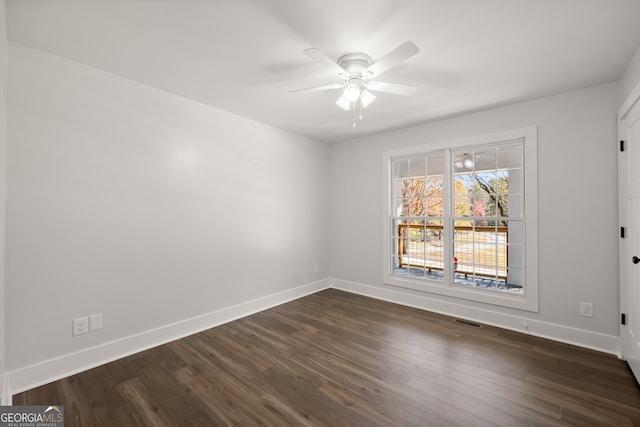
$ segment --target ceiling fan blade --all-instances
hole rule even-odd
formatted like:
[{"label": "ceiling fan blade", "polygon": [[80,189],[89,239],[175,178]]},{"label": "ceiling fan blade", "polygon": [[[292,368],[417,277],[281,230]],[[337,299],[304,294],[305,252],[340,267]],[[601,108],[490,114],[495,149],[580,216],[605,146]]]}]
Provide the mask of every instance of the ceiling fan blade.
[{"label": "ceiling fan blade", "polygon": [[291,93],[305,91],[321,91],[326,90],[339,89],[345,86],[346,82],[342,83],[337,83],[319,86],[312,87],[293,90],[288,91]]},{"label": "ceiling fan blade", "polygon": [[306,55],[313,59],[317,62],[324,65],[328,68],[330,68],[332,72],[341,78],[346,79],[349,77],[349,73],[343,68],[324,54],[324,53],[317,48],[310,48],[303,51]]},{"label": "ceiling fan blade", "polygon": [[363,78],[368,79],[378,76],[391,68],[396,66],[419,52],[419,49],[413,42],[407,41],[365,69],[362,74]]},{"label": "ceiling fan blade", "polygon": [[402,84],[375,81],[365,83],[365,85],[368,89],[372,91],[390,93],[399,95],[410,96],[414,94],[417,91],[419,87],[417,86]]}]

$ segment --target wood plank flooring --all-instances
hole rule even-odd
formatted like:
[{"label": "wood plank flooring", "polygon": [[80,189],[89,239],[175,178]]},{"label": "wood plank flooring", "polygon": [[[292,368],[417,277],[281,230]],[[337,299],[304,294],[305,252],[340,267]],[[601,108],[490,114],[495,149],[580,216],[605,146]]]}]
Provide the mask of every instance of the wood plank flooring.
[{"label": "wood plank flooring", "polygon": [[14,396],[14,405],[65,405],[66,426],[517,426],[623,426],[640,425],[640,391],[626,365],[614,356],[487,326],[479,328],[453,322],[452,318],[335,290],[327,290],[126,358]]}]

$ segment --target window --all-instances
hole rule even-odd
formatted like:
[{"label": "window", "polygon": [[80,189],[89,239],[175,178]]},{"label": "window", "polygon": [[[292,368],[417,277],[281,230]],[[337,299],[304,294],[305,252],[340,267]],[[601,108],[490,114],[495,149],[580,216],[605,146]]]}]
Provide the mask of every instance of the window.
[{"label": "window", "polygon": [[534,127],[428,146],[384,153],[388,182],[385,200],[385,283],[405,287],[533,311],[537,310],[537,198],[536,173],[537,131]]}]

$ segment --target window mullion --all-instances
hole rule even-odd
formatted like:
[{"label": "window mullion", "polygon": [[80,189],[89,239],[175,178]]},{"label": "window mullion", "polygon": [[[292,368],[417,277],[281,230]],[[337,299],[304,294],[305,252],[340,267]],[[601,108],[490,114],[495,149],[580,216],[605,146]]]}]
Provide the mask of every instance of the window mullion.
[{"label": "window mullion", "polygon": [[453,265],[453,236],[454,230],[452,226],[452,220],[454,199],[453,184],[453,171],[451,167],[452,161],[451,157],[452,153],[452,149],[444,149],[444,160],[443,187],[443,228],[444,238],[443,247],[444,251],[443,258],[443,264],[444,282],[446,286],[451,287],[454,278]]}]

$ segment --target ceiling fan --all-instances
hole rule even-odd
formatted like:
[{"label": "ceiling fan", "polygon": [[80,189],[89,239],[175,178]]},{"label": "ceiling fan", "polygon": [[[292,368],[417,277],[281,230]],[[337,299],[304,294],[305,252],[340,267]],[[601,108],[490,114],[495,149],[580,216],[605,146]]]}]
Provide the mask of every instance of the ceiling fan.
[{"label": "ceiling fan", "polygon": [[324,66],[334,74],[341,78],[344,82],[294,90],[289,92],[334,90],[343,89],[342,96],[337,100],[336,104],[346,111],[352,110],[359,106],[364,109],[377,97],[370,92],[382,92],[408,96],[413,95],[418,88],[417,86],[372,80],[392,68],[398,65],[419,52],[418,48],[413,42],[407,41],[384,56],[376,62],[372,62],[370,56],[364,53],[349,53],[341,56],[336,63],[317,48],[310,48],[302,51],[308,56]]},{"label": "ceiling fan", "polygon": [[483,163],[485,167],[493,161],[495,167],[496,156],[485,153],[481,153],[473,152],[469,153],[465,152],[465,153],[454,155],[454,167],[457,169],[473,169],[475,165],[477,167],[477,162]]}]

